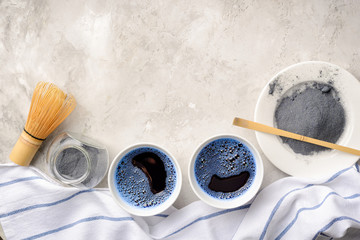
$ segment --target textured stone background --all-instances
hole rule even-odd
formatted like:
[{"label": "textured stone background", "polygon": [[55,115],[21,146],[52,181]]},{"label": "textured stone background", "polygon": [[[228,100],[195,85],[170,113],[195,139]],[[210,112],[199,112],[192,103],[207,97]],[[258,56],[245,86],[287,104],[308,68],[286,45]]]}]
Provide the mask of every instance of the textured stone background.
[{"label": "textured stone background", "polygon": [[[247,138],[258,148],[254,132],[231,126],[234,115],[253,119],[255,104],[262,89],[272,76],[289,65],[308,60],[319,60],[331,62],[345,68],[360,80],[360,2],[356,0],[350,1],[307,0],[303,1],[209,0],[172,0],[70,1],[10,1],[2,0],[0,7],[0,164],[9,162],[8,156],[25,123],[33,90],[37,81],[51,81],[77,98],[78,106],[70,116],[45,142],[32,163],[44,170],[45,153],[52,137],[65,130],[82,133],[106,145],[110,154],[110,161],[120,151],[129,145],[144,141],[156,143],[168,149],[178,160],[183,170],[183,190],[174,206],[182,207],[197,199],[191,190],[187,178],[187,165],[196,146],[212,135],[222,133],[234,133]],[[265,167],[264,186],[286,175],[276,169],[263,155]],[[99,186],[106,186],[105,179]]]}]

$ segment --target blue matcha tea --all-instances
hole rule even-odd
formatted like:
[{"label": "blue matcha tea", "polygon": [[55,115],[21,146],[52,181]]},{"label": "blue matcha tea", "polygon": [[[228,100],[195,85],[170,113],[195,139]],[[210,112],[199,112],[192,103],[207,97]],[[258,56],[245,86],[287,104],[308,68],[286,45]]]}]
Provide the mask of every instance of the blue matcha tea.
[{"label": "blue matcha tea", "polygon": [[150,147],[139,147],[129,152],[120,160],[116,169],[115,181],[118,192],[121,198],[133,206],[144,208],[156,207],[164,202],[169,198],[175,187],[176,183],[176,170],[174,165],[170,158],[165,153],[158,149]]},{"label": "blue matcha tea", "polygon": [[208,143],[199,153],[196,158],[194,166],[196,180],[202,189],[209,195],[215,198],[222,199],[230,199],[238,197],[248,190],[254,180],[256,172],[256,167],[254,157],[252,153],[247,146],[243,143],[231,138],[220,138]]}]

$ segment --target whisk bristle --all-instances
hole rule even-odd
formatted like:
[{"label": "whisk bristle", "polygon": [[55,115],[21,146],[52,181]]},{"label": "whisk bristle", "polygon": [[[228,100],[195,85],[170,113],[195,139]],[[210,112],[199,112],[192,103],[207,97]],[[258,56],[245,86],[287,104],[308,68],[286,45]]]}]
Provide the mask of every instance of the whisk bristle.
[{"label": "whisk bristle", "polygon": [[65,94],[64,92],[55,85],[51,83],[39,82],[36,87],[34,91],[31,103],[30,109],[25,127],[26,131],[33,136],[40,139],[45,139],[50,133],[54,131],[57,126],[72,112],[76,105],[76,102],[73,96]]},{"label": "whisk bristle", "polygon": [[76,101],[72,95],[67,95],[55,85],[51,83],[39,82],[34,91],[28,116],[24,130],[20,136],[10,155],[10,159],[17,164],[25,166],[29,165],[33,157],[43,141],[47,138],[50,133],[54,131],[57,126],[73,111],[76,105]]}]

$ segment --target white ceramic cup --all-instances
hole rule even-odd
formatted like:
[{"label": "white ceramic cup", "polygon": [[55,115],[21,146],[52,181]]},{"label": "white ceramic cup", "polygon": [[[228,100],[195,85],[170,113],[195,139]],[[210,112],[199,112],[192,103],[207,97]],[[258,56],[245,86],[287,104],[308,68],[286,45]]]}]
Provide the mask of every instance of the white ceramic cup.
[{"label": "white ceramic cup", "polygon": [[[262,160],[260,155],[253,145],[248,141],[241,137],[229,134],[225,135],[220,135],[214,136],[208,139],[199,145],[192,157],[189,165],[188,172],[190,184],[194,192],[201,200],[210,205],[214,207],[225,209],[234,208],[245,204],[252,200],[259,190],[262,183],[264,173]],[[214,141],[223,138],[229,138],[239,142],[245,145],[249,149],[253,156],[255,163],[255,176],[249,188],[240,195],[239,196],[227,199],[223,199],[217,198],[208,194],[199,184],[196,179],[195,172],[195,163],[200,151],[210,143]]]},{"label": "white ceramic cup", "polygon": [[[142,143],[140,144],[132,145],[119,153],[114,159],[110,167],[108,177],[108,182],[109,188],[114,200],[118,203],[118,205],[131,214],[139,216],[152,216],[160,213],[164,211],[170,207],[174,203],[178,196],[180,192],[182,181],[182,176],[181,171],[179,165],[173,156],[167,151],[163,148],[157,145],[149,143]],[[163,202],[157,205],[149,207],[145,207],[135,206],[131,204],[120,196],[116,181],[115,174],[117,174],[117,168],[120,162],[126,155],[134,150],[146,147],[156,149],[167,155],[174,167],[176,172],[176,178],[175,185],[171,193],[167,199]]]}]

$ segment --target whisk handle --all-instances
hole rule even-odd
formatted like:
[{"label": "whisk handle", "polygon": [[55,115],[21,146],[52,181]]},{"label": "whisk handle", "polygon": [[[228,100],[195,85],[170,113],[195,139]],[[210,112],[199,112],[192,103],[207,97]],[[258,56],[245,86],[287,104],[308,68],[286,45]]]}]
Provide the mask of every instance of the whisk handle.
[{"label": "whisk handle", "polygon": [[9,158],[15,163],[19,165],[25,166],[29,166],[30,163],[38,149],[43,141],[41,140],[36,139],[32,137],[24,131],[23,131],[11,152]]}]

